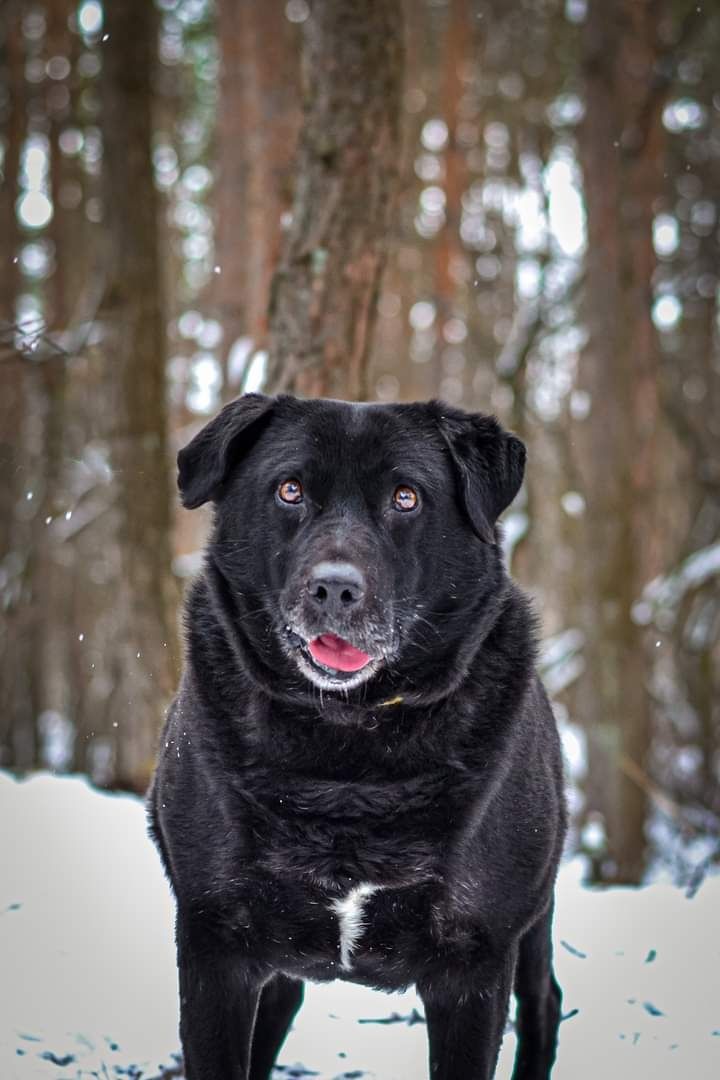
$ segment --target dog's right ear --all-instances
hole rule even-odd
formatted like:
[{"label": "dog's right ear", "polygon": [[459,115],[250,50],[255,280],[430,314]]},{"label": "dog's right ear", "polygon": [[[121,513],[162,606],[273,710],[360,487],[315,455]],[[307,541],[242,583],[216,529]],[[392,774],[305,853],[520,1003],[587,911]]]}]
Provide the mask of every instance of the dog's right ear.
[{"label": "dog's right ear", "polygon": [[497,543],[495,524],[498,517],[510,504],[517,494],[523,479],[526,455],[526,448],[518,437],[504,430],[494,417],[479,413],[466,413],[462,410],[454,409],[437,401],[430,403],[441,435],[448,449],[459,484],[461,501],[475,533],[483,541],[490,544]]},{"label": "dog's right ear", "polygon": [[182,504],[189,509],[193,509],[216,497],[232,466],[248,447],[259,432],[262,422],[268,420],[276,399],[251,392],[230,403],[193,438],[189,444],[179,451],[177,458],[178,470],[178,483]]}]

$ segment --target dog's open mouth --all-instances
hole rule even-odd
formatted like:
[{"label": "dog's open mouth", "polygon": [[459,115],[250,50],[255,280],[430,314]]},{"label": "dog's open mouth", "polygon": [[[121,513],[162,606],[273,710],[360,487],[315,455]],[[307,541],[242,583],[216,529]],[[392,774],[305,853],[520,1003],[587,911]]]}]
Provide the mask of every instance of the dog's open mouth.
[{"label": "dog's open mouth", "polygon": [[367,654],[339,636],[327,633],[323,634],[308,642],[306,648],[313,662],[320,667],[333,673],[341,672],[346,673],[354,673],[360,671],[370,663],[372,658]]},{"label": "dog's open mouth", "polygon": [[307,638],[287,625],[285,630],[296,661],[306,676],[315,684],[326,689],[351,688],[358,685],[377,670],[381,660],[367,653],[346,639],[328,631],[312,638]]}]

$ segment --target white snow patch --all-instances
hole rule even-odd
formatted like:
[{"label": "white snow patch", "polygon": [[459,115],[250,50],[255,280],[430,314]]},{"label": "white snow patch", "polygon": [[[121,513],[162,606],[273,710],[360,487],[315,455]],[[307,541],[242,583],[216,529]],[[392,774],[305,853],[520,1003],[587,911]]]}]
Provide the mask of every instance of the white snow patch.
[{"label": "white snow patch", "polygon": [[[178,1043],[172,900],[155,851],[146,834],[144,806],[136,797],[99,794],[83,779],[39,774],[21,783],[0,772],[0,1076],[5,1080],[29,1077],[62,1078],[89,1077],[93,1068],[113,1074],[114,1064],[136,1064],[157,1076],[159,1062],[170,1062]],[[63,1071],[40,1055],[50,1052],[60,1059],[71,1054],[76,1060]]]},{"label": "white snow patch", "polygon": [[634,617],[639,624],[646,624],[661,611],[667,610],[673,615],[688,592],[701,587],[712,578],[720,575],[720,543],[715,543],[696,551],[686,558],[676,570],[664,576],[657,577],[646,585],[641,598],[634,608]]},{"label": "white snow patch", "polygon": [[[132,797],[98,793],[85,780],[40,774],[19,782],[0,772],[0,1076],[4,1080],[81,1080],[122,1074],[154,1078],[177,1050],[177,985],[173,940],[173,903],[156,852],[146,835],[143,803]],[[720,1075],[720,877],[707,879],[692,900],[665,883],[639,889],[588,890],[581,886],[582,862],[576,859],[562,868],[557,891],[556,958],[565,1014],[554,1080],[636,1080],[640,1078],[710,1080]],[[343,982],[309,986],[304,1006],[279,1058],[285,1065],[301,1061],[325,1080],[359,1069],[366,1080],[420,1080],[427,1075],[425,1026],[402,1021],[423,1009],[414,992],[388,996]],[[496,1080],[509,1078],[515,1039],[511,1032],[505,1038]],[[69,1054],[73,1061],[57,1066]]]}]

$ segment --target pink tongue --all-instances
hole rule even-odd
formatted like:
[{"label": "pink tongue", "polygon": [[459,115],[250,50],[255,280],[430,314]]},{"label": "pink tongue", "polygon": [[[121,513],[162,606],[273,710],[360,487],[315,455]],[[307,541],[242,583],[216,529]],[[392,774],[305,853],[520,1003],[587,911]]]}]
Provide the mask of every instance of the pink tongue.
[{"label": "pink tongue", "polygon": [[369,663],[371,657],[336,635],[330,634],[323,634],[307,644],[309,651],[315,660],[328,667],[347,672],[353,672],[361,669]]}]

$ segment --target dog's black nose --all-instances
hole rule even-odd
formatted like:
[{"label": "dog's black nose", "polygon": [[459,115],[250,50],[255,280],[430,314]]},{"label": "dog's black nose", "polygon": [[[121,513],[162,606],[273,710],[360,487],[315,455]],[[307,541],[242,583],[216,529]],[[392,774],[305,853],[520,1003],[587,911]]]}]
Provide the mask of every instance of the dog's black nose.
[{"label": "dog's black nose", "polygon": [[328,613],[342,613],[361,602],[365,592],[365,579],[360,570],[352,564],[345,562],[337,562],[323,561],[314,566],[307,586],[310,599],[314,605]]}]

